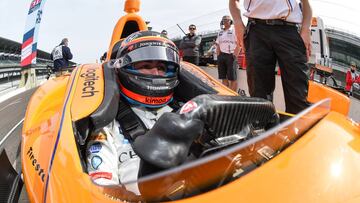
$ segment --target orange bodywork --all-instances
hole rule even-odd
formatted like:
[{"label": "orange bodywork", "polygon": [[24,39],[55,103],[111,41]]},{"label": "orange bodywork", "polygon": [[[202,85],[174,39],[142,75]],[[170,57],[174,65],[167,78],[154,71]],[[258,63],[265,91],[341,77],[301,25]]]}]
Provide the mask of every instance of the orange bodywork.
[{"label": "orange bodywork", "polygon": [[[349,99],[332,89],[310,81],[309,88],[309,102],[316,102],[326,98],[332,98],[331,113],[323,113],[321,108],[318,114],[326,115],[311,128],[279,154],[261,166],[231,182],[208,192],[177,201],[186,203],[195,202],[340,202],[360,202],[360,136],[360,129],[359,124],[353,122],[345,117],[349,110]],[[80,154],[74,130],[74,122],[86,117],[95,111],[103,100],[104,84],[103,67],[99,64],[88,64],[77,67],[70,76],[62,76],[50,80],[37,89],[29,102],[23,127],[21,152],[22,158],[23,177],[30,202],[126,202],[126,200],[111,198],[105,189],[93,183],[83,166],[82,161],[84,157]],[[128,20],[137,22],[141,30],[147,30],[146,24],[136,13],[140,2],[127,0],[125,11],[129,13],[120,19],[114,30],[108,53],[111,53],[114,44],[119,41],[125,25]],[[217,90],[218,94],[225,95],[238,95],[226,87],[199,68],[183,61],[182,66],[209,86]],[[290,130],[285,129],[279,134],[284,138],[284,143],[290,143],[286,137],[291,137]],[[292,123],[296,135],[303,125],[307,125],[305,120],[303,123]],[[202,173],[211,173],[220,170],[209,166],[209,170]]]},{"label": "orange bodywork", "polygon": [[[232,182],[212,191],[178,201],[183,202],[265,202],[270,199],[276,202],[332,202],[357,201],[360,193],[360,185],[356,180],[360,178],[360,127],[339,113],[331,112],[305,134],[299,140],[273,159],[260,167]],[[84,99],[82,89],[89,84],[84,84],[84,79],[81,75],[85,73],[94,72],[100,85],[102,77],[100,65],[92,64],[81,66],[75,69],[70,77],[66,76],[50,80],[37,90],[30,101],[23,129],[22,151],[24,179],[29,197],[30,202],[119,202],[118,198],[113,200],[104,193],[102,188],[93,183],[88,175],[83,169],[74,136],[73,127],[74,115],[80,118],[88,114],[88,108],[94,107],[80,104],[78,99]],[[213,85],[223,94],[234,95],[234,92],[226,88],[195,66],[184,64],[186,68]],[[51,171],[49,174],[49,166],[56,141],[57,143],[53,157]],[[97,102],[103,98],[99,94],[93,98],[85,98]],[[46,192],[46,201],[44,199],[46,181],[49,177],[48,186]],[[83,111],[87,113],[79,114]]]},{"label": "orange bodywork", "polygon": [[283,151],[281,155],[276,157],[259,168],[235,181],[215,190],[209,192],[205,194],[186,199],[178,202],[190,203],[194,202],[282,202],[286,203],[291,202],[360,202],[360,182],[356,180],[360,177],[360,136],[359,125],[350,122],[342,115],[335,112],[331,112],[292,146]]},{"label": "orange bodywork", "polygon": [[72,102],[71,109],[72,120],[75,121],[85,117],[89,115],[96,110],[103,100],[104,84],[102,68],[100,65],[94,64],[89,64],[82,66],[81,71],[79,74],[79,78],[76,86],[74,86],[75,92],[75,96],[77,99]]},{"label": "orange bodywork", "polygon": [[331,110],[338,112],[346,116],[349,112],[350,106],[350,100],[346,95],[342,94],[335,90],[331,88],[321,84],[313,81],[309,81],[308,101],[312,103],[315,103],[325,98],[331,98]]},{"label": "orange bodywork", "polygon": [[333,69],[327,66],[319,65],[321,64],[316,64],[315,68],[321,71],[322,71],[326,72],[330,74],[333,73]]},{"label": "orange bodywork", "polygon": [[140,0],[126,0],[124,8],[124,10],[127,14],[120,18],[116,24],[114,29],[113,32],[107,56],[106,61],[109,61],[113,50],[114,45],[123,38],[122,35],[124,31],[124,27],[125,29],[128,22],[134,22],[137,24],[138,28],[139,31],[148,30],[148,28],[145,22],[142,18],[142,17],[136,14],[140,9]]}]

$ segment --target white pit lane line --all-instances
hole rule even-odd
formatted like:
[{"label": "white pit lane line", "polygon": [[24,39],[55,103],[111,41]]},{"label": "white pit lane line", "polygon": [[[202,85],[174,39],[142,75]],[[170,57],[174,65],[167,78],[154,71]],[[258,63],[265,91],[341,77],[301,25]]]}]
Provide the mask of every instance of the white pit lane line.
[{"label": "white pit lane line", "polygon": [[21,102],[22,100],[22,98],[18,98],[18,99],[7,105],[0,109],[0,112],[10,106]]},{"label": "white pit lane line", "polygon": [[0,142],[0,146],[2,146],[2,145],[6,140],[12,133],[13,132],[14,132],[17,127],[24,121],[24,118],[18,122],[4,137]]}]

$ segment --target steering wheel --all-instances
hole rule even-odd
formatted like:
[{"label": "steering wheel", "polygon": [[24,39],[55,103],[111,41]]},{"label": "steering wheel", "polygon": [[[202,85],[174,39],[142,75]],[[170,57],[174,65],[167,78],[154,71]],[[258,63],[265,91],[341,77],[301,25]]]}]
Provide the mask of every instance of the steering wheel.
[{"label": "steering wheel", "polygon": [[[263,129],[267,129],[279,123],[279,117],[275,110],[274,106],[270,101],[263,99],[238,96],[206,95],[201,95],[189,101],[177,112],[186,118],[186,120],[197,119],[201,120],[204,124],[205,129],[203,133],[195,142],[193,149],[201,152],[196,153],[200,157],[213,151],[217,151],[223,148],[237,143],[253,135],[255,130]],[[195,145],[197,144],[203,146],[201,147]]]}]

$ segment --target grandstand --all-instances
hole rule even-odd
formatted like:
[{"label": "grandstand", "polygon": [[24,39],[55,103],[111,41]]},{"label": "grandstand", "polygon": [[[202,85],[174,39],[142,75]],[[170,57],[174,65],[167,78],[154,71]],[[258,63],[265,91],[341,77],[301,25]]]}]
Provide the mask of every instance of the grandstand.
[{"label": "grandstand", "polygon": [[[0,37],[0,68],[6,67],[7,68],[16,67],[20,67],[21,53],[21,48],[22,44],[11,40]],[[50,65],[52,62],[50,58],[50,53],[44,51],[38,50],[37,53],[37,66],[43,66]]]},{"label": "grandstand", "polygon": [[334,75],[336,79],[342,81],[342,86],[346,85],[344,84],[346,72],[350,66],[350,62],[353,61],[357,64],[358,71],[359,71],[360,61],[360,37],[355,34],[336,28],[328,28],[325,30],[328,38],[330,50],[330,56],[332,59],[332,67],[334,71]]},{"label": "grandstand", "polygon": [[[22,44],[11,40],[0,37],[0,92],[4,91],[4,90],[18,86],[20,82],[22,67],[20,66],[21,54],[21,48]],[[52,61],[50,58],[50,53],[44,51],[38,50],[37,53],[37,61],[36,65],[35,70],[36,75],[41,77],[47,74],[49,72],[45,69],[48,65],[52,65]]]}]

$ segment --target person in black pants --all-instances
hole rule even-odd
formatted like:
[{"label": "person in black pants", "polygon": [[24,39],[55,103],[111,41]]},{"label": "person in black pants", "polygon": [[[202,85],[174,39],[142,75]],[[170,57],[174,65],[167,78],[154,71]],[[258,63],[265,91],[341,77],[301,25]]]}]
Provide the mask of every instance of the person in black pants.
[{"label": "person in black pants", "polygon": [[183,52],[183,60],[194,64],[197,65],[199,64],[199,48],[201,41],[201,36],[197,35],[196,34],[196,26],[192,24],[189,27],[189,33],[184,37],[183,38],[180,43],[180,48]]},{"label": "person in black pants", "polygon": [[268,0],[245,0],[246,11],[243,15],[249,18],[246,28],[242,22],[240,10],[239,0],[229,0],[229,8],[234,20],[235,30],[238,41],[245,49],[247,64],[247,77],[249,92],[252,97],[259,97],[272,100],[272,94],[275,88],[275,78],[274,71],[277,60],[281,70],[281,76],[284,93],[286,107],[286,111],[290,113],[298,113],[310,105],[307,101],[308,89],[308,75],[309,69],[306,63],[311,53],[310,26],[311,25],[312,11],[308,0],[301,0],[301,5],[297,4],[295,0],[282,1]]},{"label": "person in black pants", "polygon": [[237,69],[238,65],[237,62],[237,58],[240,49],[237,45],[236,37],[234,32],[231,28],[232,22],[230,16],[226,15],[222,17],[221,24],[223,28],[218,34],[216,41],[217,49],[216,51],[218,56],[218,75],[219,79],[221,79],[223,84],[228,87],[234,91],[238,90],[237,89]]},{"label": "person in black pants", "polygon": [[66,38],[64,38],[59,45],[54,48],[51,53],[51,59],[53,60],[53,64],[54,72],[56,72],[58,74],[61,70],[61,69],[69,67],[69,62],[73,57],[69,47],[68,46],[69,40]]}]

